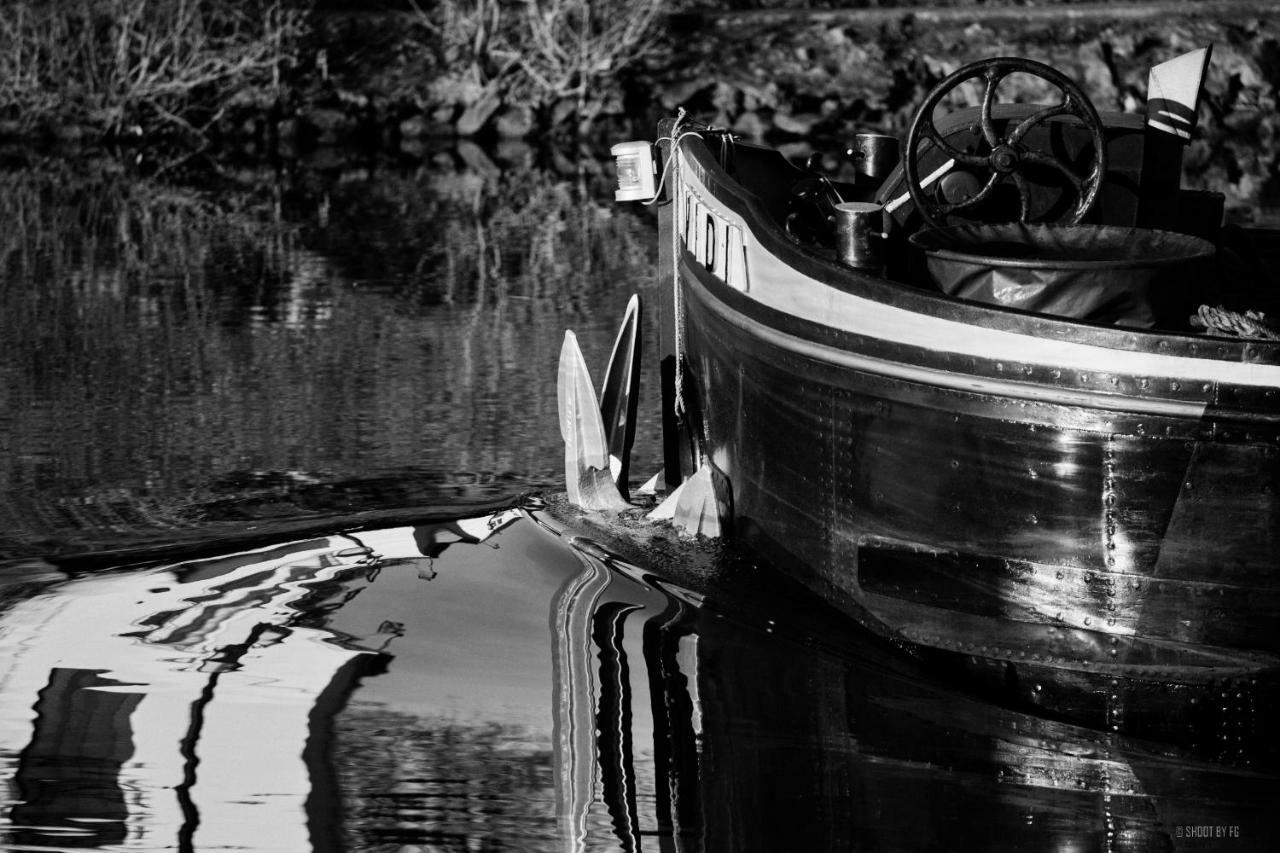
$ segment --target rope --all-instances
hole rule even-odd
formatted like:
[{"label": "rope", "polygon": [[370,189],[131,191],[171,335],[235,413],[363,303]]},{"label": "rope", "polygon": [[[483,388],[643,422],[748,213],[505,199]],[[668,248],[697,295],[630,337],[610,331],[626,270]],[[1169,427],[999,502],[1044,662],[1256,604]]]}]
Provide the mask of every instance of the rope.
[{"label": "rope", "polygon": [[653,199],[643,203],[650,206],[659,200],[667,180],[671,176],[673,186],[674,220],[670,233],[671,241],[671,267],[674,318],[673,329],[673,346],[676,359],[674,382],[675,390],[674,411],[682,419],[686,413],[683,394],[684,380],[684,343],[686,336],[685,316],[683,311],[679,272],[680,243],[679,228],[681,221],[683,200],[678,190],[679,180],[678,150],[681,143],[690,136],[700,136],[705,132],[725,132],[719,129],[697,124],[696,129],[682,130],[685,126],[696,124],[686,121],[686,110],[680,106],[669,135],[658,138],[657,143],[668,142],[672,145]]},{"label": "rope", "polygon": [[1191,320],[1191,325],[1205,333],[1265,340],[1280,340],[1280,328],[1262,312],[1248,310],[1243,313],[1226,309],[1220,306],[1201,305]]},{"label": "rope", "polygon": [[685,123],[686,111],[680,107],[670,135],[659,138],[657,143],[670,142],[671,146],[654,198],[643,204],[648,205],[656,203],[661,197],[668,175],[672,176],[674,205],[672,226],[670,230],[671,248],[671,269],[674,319],[673,328],[673,344],[675,359],[674,392],[675,390],[674,411],[681,418],[686,415],[683,394],[684,374],[684,351],[685,325],[679,276],[679,261],[680,251],[679,228],[682,202],[678,190],[678,147],[686,137],[699,135],[698,131],[692,130],[681,132],[681,127]]},{"label": "rope", "polygon": [[668,175],[675,171],[675,153],[679,144],[687,137],[700,135],[700,131],[692,130],[680,132],[680,127],[685,121],[686,112],[683,107],[680,107],[670,135],[658,138],[657,143],[668,142],[672,143],[671,153],[665,165],[653,198],[643,203],[646,207],[657,203],[661,196]]}]

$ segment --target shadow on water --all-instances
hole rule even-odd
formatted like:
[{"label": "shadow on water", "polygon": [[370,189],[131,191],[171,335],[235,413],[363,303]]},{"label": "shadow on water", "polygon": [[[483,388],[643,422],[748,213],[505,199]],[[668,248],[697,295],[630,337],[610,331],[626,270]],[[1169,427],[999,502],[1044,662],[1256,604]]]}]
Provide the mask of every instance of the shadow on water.
[{"label": "shadow on water", "polygon": [[166,184],[105,169],[81,173],[67,165],[0,174],[0,427],[0,558],[40,555],[53,543],[93,547],[220,522],[266,521],[456,501],[478,501],[558,484],[561,478],[553,382],[565,324],[578,328],[590,358],[603,359],[628,296],[649,289],[654,226],[646,213],[614,207],[603,175],[563,176],[526,161],[478,172],[450,153],[413,169],[246,171],[203,185]]},{"label": "shadow on water", "polygon": [[1211,761],[1181,749],[1079,728],[984,704],[922,676],[909,658],[858,633],[832,611],[724,554],[691,544],[688,584],[675,584],[614,556],[535,505],[472,519],[433,519],[415,525],[312,538],[151,569],[50,579],[0,612],[0,771],[12,781],[0,807],[0,839],[8,849],[485,850],[551,851],[1192,850],[1229,840],[1231,849],[1273,849],[1278,795],[1274,743],[1257,743],[1237,761]]}]

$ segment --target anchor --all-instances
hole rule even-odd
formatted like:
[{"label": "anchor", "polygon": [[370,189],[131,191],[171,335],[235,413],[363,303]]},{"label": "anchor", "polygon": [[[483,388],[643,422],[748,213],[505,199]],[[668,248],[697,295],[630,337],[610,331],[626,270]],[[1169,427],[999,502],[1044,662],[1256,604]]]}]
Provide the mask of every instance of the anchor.
[{"label": "anchor", "polygon": [[559,361],[557,392],[560,429],[565,445],[565,478],[569,501],[587,510],[619,512],[631,507],[625,496],[630,453],[633,442],[638,391],[641,344],[638,327],[639,296],[632,295],[615,343],[598,401],[575,334],[566,330]]},{"label": "anchor", "polygon": [[[560,353],[557,387],[559,424],[565,447],[565,483],[569,501],[581,509],[616,514],[635,507],[629,500],[628,476],[635,431],[642,347],[639,323],[640,299],[634,294],[628,302],[598,397],[575,334],[567,329]],[[704,460],[696,473],[680,484],[647,517],[653,521],[666,520],[687,533],[714,538],[727,536],[732,515],[732,496],[729,481],[709,460]],[[636,492],[653,494],[666,488],[661,471]]]}]

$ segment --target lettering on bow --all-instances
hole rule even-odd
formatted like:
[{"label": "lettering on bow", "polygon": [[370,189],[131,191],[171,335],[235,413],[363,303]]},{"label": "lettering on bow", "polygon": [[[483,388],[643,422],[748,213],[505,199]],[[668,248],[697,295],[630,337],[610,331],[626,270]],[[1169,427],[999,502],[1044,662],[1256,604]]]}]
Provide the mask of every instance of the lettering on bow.
[{"label": "lettering on bow", "polygon": [[686,187],[681,195],[678,225],[679,232],[686,248],[697,262],[709,273],[734,288],[743,291],[748,290],[746,251],[742,228],[729,221],[700,199],[692,189]]}]

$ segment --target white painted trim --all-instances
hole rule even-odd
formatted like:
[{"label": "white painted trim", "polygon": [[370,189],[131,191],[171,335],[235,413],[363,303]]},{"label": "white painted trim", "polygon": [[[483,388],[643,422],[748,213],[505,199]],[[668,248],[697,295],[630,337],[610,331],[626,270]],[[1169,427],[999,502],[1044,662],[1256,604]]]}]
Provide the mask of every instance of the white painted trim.
[{"label": "white painted trim", "polygon": [[[1257,364],[1117,349],[978,326],[897,307],[834,288],[799,272],[767,250],[743,217],[717,202],[717,214],[742,229],[750,276],[746,295],[761,304],[804,320],[892,343],[1019,365],[1030,364],[1072,372],[1171,379],[1195,383],[1221,383],[1259,387],[1280,387],[1280,365]],[[678,169],[680,179],[705,204],[715,198],[691,167]],[[1090,399],[1107,395],[1082,392]]]},{"label": "white painted trim", "polygon": [[876,375],[964,392],[1057,405],[1077,406],[1100,410],[1197,419],[1203,416],[1207,404],[1200,402],[1145,398],[1061,388],[1034,383],[994,379],[882,359],[815,342],[786,333],[736,312],[712,297],[706,301],[710,308],[726,320],[745,328],[751,335],[779,348],[816,360]]},{"label": "white painted trim", "polygon": [[1147,120],[1147,124],[1151,127],[1165,132],[1173,134],[1181,138],[1189,140],[1192,137],[1190,131],[1182,128],[1176,127],[1170,123],[1153,116]]}]

